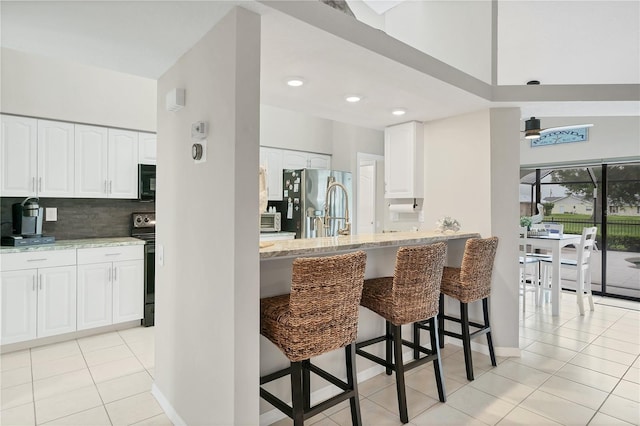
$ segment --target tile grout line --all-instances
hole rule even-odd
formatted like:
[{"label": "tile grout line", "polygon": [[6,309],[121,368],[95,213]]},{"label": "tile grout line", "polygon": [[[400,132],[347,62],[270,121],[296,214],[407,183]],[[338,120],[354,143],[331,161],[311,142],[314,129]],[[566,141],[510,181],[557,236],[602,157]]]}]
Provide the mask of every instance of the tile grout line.
[{"label": "tile grout line", "polygon": [[113,425],[113,422],[106,407],[106,405],[102,396],[97,386],[97,384],[89,366],[85,356],[85,352],[82,348],[77,339],[76,340],[82,355],[83,359],[84,360],[87,367],[88,372],[90,376],[94,386],[102,404],[102,408],[103,408],[106,414],[110,424]]}]

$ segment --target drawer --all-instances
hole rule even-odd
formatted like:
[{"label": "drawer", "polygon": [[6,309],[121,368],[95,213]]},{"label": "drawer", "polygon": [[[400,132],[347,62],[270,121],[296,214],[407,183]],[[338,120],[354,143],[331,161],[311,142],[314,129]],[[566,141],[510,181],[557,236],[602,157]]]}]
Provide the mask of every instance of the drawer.
[{"label": "drawer", "polygon": [[77,254],[78,264],[85,264],[111,262],[130,260],[140,260],[144,258],[144,245],[134,245],[132,246],[124,246],[104,247],[96,248],[78,249]]},{"label": "drawer", "polygon": [[76,265],[76,249],[70,249],[68,250],[52,250],[2,254],[0,261],[0,267],[2,271],[18,270],[40,268]]}]

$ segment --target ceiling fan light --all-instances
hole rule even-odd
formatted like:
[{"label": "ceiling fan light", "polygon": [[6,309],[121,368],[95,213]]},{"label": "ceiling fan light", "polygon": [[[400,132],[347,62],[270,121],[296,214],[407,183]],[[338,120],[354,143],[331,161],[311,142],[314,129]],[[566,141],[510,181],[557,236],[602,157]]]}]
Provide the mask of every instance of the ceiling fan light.
[{"label": "ceiling fan light", "polygon": [[536,139],[540,138],[540,134],[539,130],[529,130],[525,132],[525,139]]}]

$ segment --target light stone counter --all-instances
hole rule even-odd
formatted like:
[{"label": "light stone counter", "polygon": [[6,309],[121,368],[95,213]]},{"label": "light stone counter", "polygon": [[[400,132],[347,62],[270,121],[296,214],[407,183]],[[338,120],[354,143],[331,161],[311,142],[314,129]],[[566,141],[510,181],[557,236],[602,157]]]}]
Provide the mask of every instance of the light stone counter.
[{"label": "light stone counter", "polygon": [[0,254],[19,253],[38,251],[78,249],[87,248],[110,247],[130,245],[144,245],[145,241],[131,237],[113,237],[111,238],[91,238],[85,239],[63,240],[57,241],[52,244],[46,244],[22,247],[4,246],[0,247]]},{"label": "light stone counter", "polygon": [[481,237],[478,233],[460,231],[442,233],[430,231],[426,232],[398,232],[331,237],[289,240],[281,241],[273,241],[273,245],[260,249],[260,260],[266,260],[274,258],[293,257],[334,253],[343,251],[389,247],[397,247],[403,245],[431,244],[442,241],[456,240]]}]

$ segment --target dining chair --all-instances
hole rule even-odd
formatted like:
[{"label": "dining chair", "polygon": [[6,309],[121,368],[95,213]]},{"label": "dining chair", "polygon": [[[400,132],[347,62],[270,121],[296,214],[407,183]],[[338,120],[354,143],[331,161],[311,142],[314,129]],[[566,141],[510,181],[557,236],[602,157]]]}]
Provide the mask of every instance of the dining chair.
[{"label": "dining chair", "polygon": [[[583,298],[586,293],[588,298],[591,311],[594,311],[594,306],[591,287],[591,254],[594,248],[597,231],[597,227],[584,227],[582,233],[580,244],[576,248],[576,259],[561,258],[560,263],[561,269],[571,270],[576,272],[576,291],[577,299],[580,315],[584,315],[584,307]],[[539,297],[540,302],[544,291],[550,290],[551,267],[552,263],[550,259],[541,259],[541,264],[543,268],[543,283]]]},{"label": "dining chair", "polygon": [[[526,301],[526,293],[531,292],[535,293],[535,303],[539,305],[540,277],[540,257],[531,255],[527,251],[528,244],[527,239],[527,235],[528,231],[526,226],[520,228],[519,255],[519,262],[520,272],[519,276],[520,286],[520,291],[522,294],[522,310],[525,311]],[[533,266],[533,273],[528,273],[528,266]]]}]

